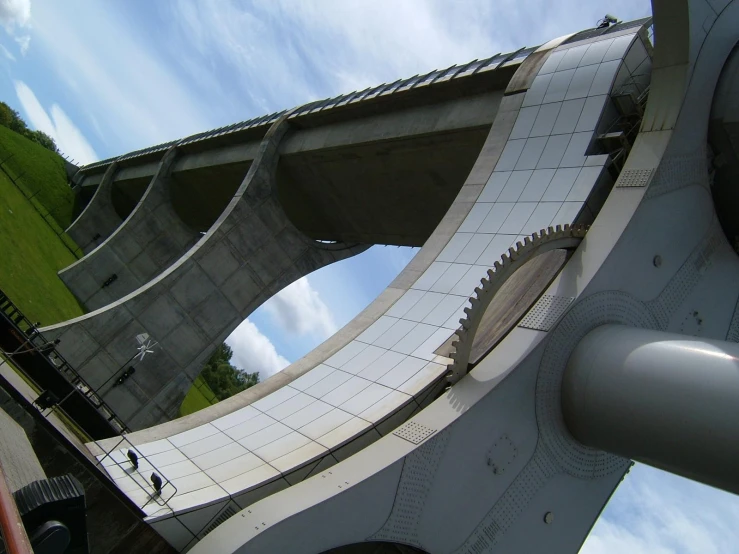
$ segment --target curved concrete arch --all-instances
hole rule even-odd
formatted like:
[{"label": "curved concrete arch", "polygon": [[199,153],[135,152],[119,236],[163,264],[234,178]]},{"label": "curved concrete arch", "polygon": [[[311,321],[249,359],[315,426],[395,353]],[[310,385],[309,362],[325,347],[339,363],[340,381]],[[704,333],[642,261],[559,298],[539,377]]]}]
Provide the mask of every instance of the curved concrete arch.
[{"label": "curved concrete arch", "polygon": [[[699,336],[724,339],[734,305],[725,299],[739,296],[739,261],[716,227],[703,152],[706,122],[697,121],[713,97],[702,95],[715,82],[739,30],[739,2],[723,2],[720,9],[701,1],[676,4],[676,12],[687,15],[689,3],[694,9],[689,28],[679,25],[677,35],[660,34],[655,48],[669,49],[671,43],[706,34],[690,49],[701,54],[674,71],[654,73],[650,104],[662,109],[664,128],[642,130],[615,186],[581,247],[549,289],[551,294],[578,298],[571,311],[554,329],[537,331],[517,328],[460,383],[407,424],[429,431],[428,437],[410,440],[411,429],[387,436],[360,453],[313,478],[254,504],[204,538],[191,552],[309,552],[382,537],[428,548],[432,552],[480,553],[484,552],[539,551],[576,552],[629,464],[575,443],[562,425],[556,440],[582,450],[590,466],[573,456],[568,462],[537,454],[544,422],[561,417],[561,413],[539,411],[539,403],[558,402],[559,390],[547,371],[566,362],[568,334],[578,334],[603,321],[619,321],[681,331],[687,317],[698,304],[717,309]],[[673,9],[673,4],[655,2],[655,26]],[[655,252],[671,262],[658,268],[652,262]],[[637,186],[631,184],[637,175],[647,175]],[[715,16],[706,27],[705,9]],[[344,517],[348,510],[355,510],[355,518]],[[687,154],[698,145],[699,155]],[[506,471],[492,471],[500,464]],[[538,405],[531,410],[532,396]],[[536,389],[546,382],[550,388]],[[699,123],[697,134],[691,124]]]},{"label": "curved concrete arch", "polygon": [[[542,143],[534,129],[541,106],[554,104],[561,109],[568,88],[557,92],[559,100],[544,97],[560,61],[575,62],[592,46],[593,54],[582,64],[590,81],[574,83],[572,93],[576,111],[567,110],[562,125],[571,132],[561,140],[552,140],[552,148],[568,146],[542,164],[556,163],[553,169],[541,168],[551,179],[558,169],[578,169],[562,173],[572,181],[555,181],[550,198],[562,198],[557,212],[542,223],[541,212],[532,221],[532,232],[546,226],[592,218],[591,208],[597,212],[611,183],[601,179],[607,155],[588,155],[590,143],[608,109],[607,95],[633,76],[625,58],[639,66],[647,57],[646,49],[636,41],[636,29],[627,29],[609,36],[564,44],[553,43],[554,53],[530,58],[535,67],[520,67],[531,76],[505,97],[484,147],[453,207],[411,265],[372,306],[344,330],[282,374],[223,403],[186,418],[127,436],[144,457],[151,455],[166,478],[171,461],[182,456],[208,465],[227,452],[238,455],[212,472],[210,466],[175,482],[186,491],[189,483],[202,479],[209,484],[196,494],[175,495],[165,508],[147,507],[152,525],[174,543],[188,536],[187,542],[176,546],[184,549],[201,538],[210,518],[223,511],[236,510],[318,473],[328,479],[325,469],[338,462],[351,464],[354,454],[382,436],[391,439],[397,426],[430,403],[441,388],[447,359],[435,351],[454,331],[470,292],[493,261],[525,232],[527,221],[513,224],[500,232],[489,232],[489,225],[509,220],[491,209],[516,190],[500,179],[527,172],[531,159],[521,153]],[[510,366],[523,359],[546,334],[517,327],[506,340],[522,348],[497,359],[492,376],[484,387],[469,389],[470,396],[456,394],[470,385],[467,378],[452,389],[447,425],[466,412],[509,373]],[[441,427],[409,425],[406,437],[398,440],[405,452],[392,462],[373,446],[368,450],[380,458],[363,458],[364,469],[375,475],[386,461],[395,484],[387,495],[375,531],[390,517],[403,461],[415,443],[435,434]],[[117,473],[112,460],[125,461],[125,452],[116,451],[102,462],[123,489],[131,476]],[[274,421],[265,432],[273,440],[265,451],[256,443],[255,428],[267,421]],[[299,511],[317,499],[303,496],[300,487],[291,497],[291,506]],[[513,406],[506,402],[493,419],[485,409],[486,424],[494,427]],[[118,447],[113,439],[89,446],[94,455]],[[537,190],[536,206],[551,183],[536,181],[529,191]],[[311,545],[316,549],[333,547],[368,538],[353,535],[344,542]],[[359,481],[352,479],[325,490],[326,495]],[[262,461],[239,473],[241,463],[257,457]],[[325,409],[329,412],[306,424],[311,411]],[[346,390],[363,380],[371,383],[359,392]],[[369,398],[384,388],[394,389],[380,400]],[[321,436],[310,425],[326,428],[329,423],[334,426]],[[532,373],[528,372],[521,387],[532,386]],[[575,72],[563,67],[558,80]],[[334,420],[343,413],[350,416],[337,424]],[[582,171],[593,180],[577,180]],[[134,501],[145,500],[139,494],[129,494]],[[525,184],[514,180],[520,194]],[[549,112],[543,118],[555,124]],[[532,454],[534,445],[527,443],[527,451]],[[567,191],[554,193],[566,184]],[[395,540],[378,536],[372,540]],[[537,425],[533,413],[529,423]],[[522,453],[521,464],[529,459]],[[347,378],[339,385],[333,380]]]},{"label": "curved concrete arch", "polygon": [[131,213],[105,241],[81,259],[59,272],[59,276],[79,301],[90,311],[96,310],[134,291],[156,276],[189,250],[200,239],[200,234],[192,230],[180,220],[172,206],[169,175],[178,153],[176,144],[165,153],[147,189]]},{"label": "curved concrete arch", "polygon": [[66,229],[66,233],[74,240],[85,254],[91,252],[99,244],[112,234],[123,221],[113,206],[112,195],[113,181],[118,168],[118,163],[114,160],[108,166],[91,200],[74,222]]},{"label": "curved concrete arch", "polygon": [[[157,277],[119,300],[84,316],[45,328],[44,334],[61,339],[60,351],[131,428],[142,428],[177,417],[179,405],[210,354],[251,312],[285,286],[323,266],[361,252],[365,247],[356,245],[308,243],[288,221],[274,195],[274,176],[279,157],[277,145],[289,126],[284,115],[266,134],[255,160],[233,199],[210,230],[184,255]],[[144,332],[159,343],[154,354],[139,362],[131,360],[136,348],[135,337]],[[115,378],[133,363],[137,364],[134,376],[120,386],[115,386]]]}]

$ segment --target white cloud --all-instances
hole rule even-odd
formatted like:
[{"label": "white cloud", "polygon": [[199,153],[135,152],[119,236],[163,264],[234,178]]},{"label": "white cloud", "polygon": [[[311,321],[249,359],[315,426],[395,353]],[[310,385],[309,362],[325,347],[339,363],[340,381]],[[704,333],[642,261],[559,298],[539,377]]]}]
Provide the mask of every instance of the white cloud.
[{"label": "white cloud", "polygon": [[16,36],[15,39],[16,42],[19,46],[21,54],[24,55],[27,53],[30,43],[31,37],[28,35],[23,35],[21,36]]},{"label": "white cloud", "polygon": [[0,0],[0,23],[10,32],[14,26],[25,27],[29,22],[31,14],[31,4],[30,0]]},{"label": "white cloud", "polygon": [[22,107],[32,127],[49,135],[56,143],[60,151],[69,156],[79,163],[89,163],[98,159],[97,155],[83,135],[58,104],[53,104],[49,113],[45,110],[32,90],[23,81],[14,81],[15,90]]},{"label": "white cloud", "polygon": [[712,554],[735,551],[739,540],[736,522],[739,518],[739,507],[735,496],[643,465],[637,464],[617,491],[581,549],[581,554]]},{"label": "white cloud", "polygon": [[278,353],[270,340],[247,318],[229,337],[226,341],[233,351],[232,361],[235,366],[249,372],[259,371],[261,382],[289,365],[289,361]]},{"label": "white cloud", "polygon": [[1,49],[3,54],[8,60],[12,61],[16,61],[15,57],[4,45],[0,44],[0,51]]},{"label": "white cloud", "polygon": [[337,326],[329,309],[320,297],[318,293],[311,285],[307,277],[303,277],[279,292],[264,305],[265,310],[269,313],[286,332],[301,335],[313,335],[325,339],[336,332]]}]

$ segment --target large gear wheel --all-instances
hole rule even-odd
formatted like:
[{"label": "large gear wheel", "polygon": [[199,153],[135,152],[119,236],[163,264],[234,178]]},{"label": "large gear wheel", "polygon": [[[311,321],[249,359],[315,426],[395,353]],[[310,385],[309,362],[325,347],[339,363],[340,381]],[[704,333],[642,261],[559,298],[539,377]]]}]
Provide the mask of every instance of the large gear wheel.
[{"label": "large gear wheel", "polygon": [[454,362],[448,365],[447,381],[452,386],[467,374],[474,339],[487,308],[506,281],[525,264],[540,254],[558,249],[575,250],[585,236],[589,226],[577,225],[558,225],[539,232],[525,238],[524,242],[518,242],[515,248],[511,247],[492,268],[487,271],[487,276],[481,280],[481,285],[474,290],[475,295],[469,298],[471,306],[464,309],[466,317],[460,319],[461,326],[456,332],[457,338],[451,345],[456,349],[450,355]]}]

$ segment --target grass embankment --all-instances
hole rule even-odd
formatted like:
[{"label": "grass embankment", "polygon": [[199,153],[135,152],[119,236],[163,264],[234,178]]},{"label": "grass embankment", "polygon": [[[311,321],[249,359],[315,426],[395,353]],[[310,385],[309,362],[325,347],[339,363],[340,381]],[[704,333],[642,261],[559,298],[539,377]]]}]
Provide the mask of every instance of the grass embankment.
[{"label": "grass embankment", "polygon": [[[68,225],[74,213],[74,194],[67,184],[63,158],[0,125],[0,160],[5,171],[0,171],[0,287],[31,320],[47,325],[82,315],[84,311],[57,275],[58,271],[77,260],[63,240],[75,250],[77,246],[67,237],[58,235],[62,225]],[[19,185],[15,186],[6,173],[11,175]],[[23,193],[17,186],[23,187]]]},{"label": "grass embankment", "polygon": [[192,386],[188,392],[180,407],[180,418],[210,406],[218,402],[217,398],[205,381],[199,375],[195,380]]}]

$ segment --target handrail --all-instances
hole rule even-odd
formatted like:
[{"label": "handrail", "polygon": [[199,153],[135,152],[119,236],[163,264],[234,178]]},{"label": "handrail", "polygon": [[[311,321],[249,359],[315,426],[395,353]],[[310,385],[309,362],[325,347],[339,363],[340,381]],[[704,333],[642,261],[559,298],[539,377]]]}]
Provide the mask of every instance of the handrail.
[{"label": "handrail", "polygon": [[33,554],[33,550],[20,515],[17,508],[14,498],[6,481],[1,462],[0,464],[0,529],[2,533],[2,537],[8,554]]}]

